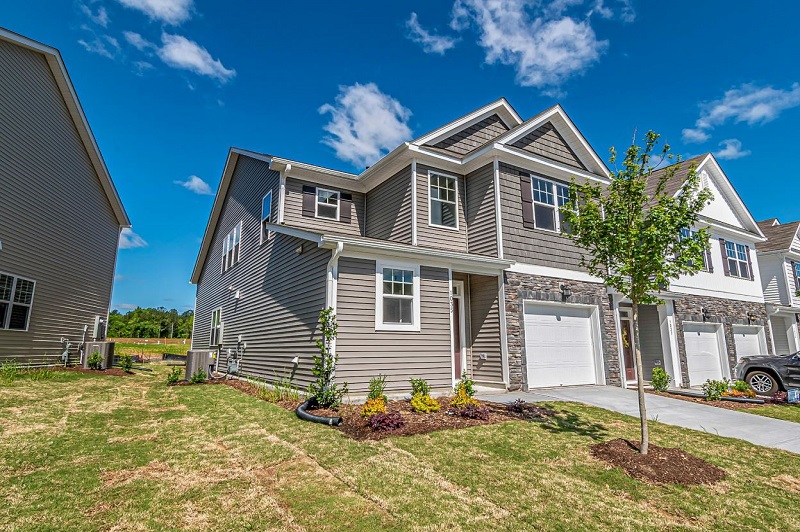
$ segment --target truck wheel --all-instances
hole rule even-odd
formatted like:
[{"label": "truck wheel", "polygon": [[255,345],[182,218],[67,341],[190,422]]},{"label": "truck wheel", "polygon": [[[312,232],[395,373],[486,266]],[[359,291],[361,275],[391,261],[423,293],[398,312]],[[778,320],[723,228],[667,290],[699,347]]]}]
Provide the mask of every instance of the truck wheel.
[{"label": "truck wheel", "polygon": [[769,373],[762,371],[753,371],[748,373],[745,380],[753,389],[757,395],[766,396],[770,396],[779,391],[780,388],[778,383],[774,377]]}]

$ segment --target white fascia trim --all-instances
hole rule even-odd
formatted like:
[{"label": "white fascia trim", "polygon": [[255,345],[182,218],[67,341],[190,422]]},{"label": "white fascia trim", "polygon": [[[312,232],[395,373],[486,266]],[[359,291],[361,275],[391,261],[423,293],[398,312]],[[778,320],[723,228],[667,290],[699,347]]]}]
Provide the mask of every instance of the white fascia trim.
[{"label": "white fascia trim", "polygon": [[431,150],[425,148],[420,146],[410,145],[409,150],[415,153],[423,154],[429,157],[457,165],[462,165],[465,160],[456,157],[450,156]]},{"label": "white fascia trim", "polygon": [[[421,307],[420,280],[420,264],[416,263],[387,260],[376,260],[375,285],[375,331],[382,331],[411,332],[419,332],[421,329],[421,318],[420,311]],[[413,271],[413,294],[412,305],[414,320],[413,324],[383,324],[383,269],[388,267]]]},{"label": "white fascia trim", "polygon": [[752,232],[756,234],[765,241],[766,238],[744,202],[723,170],[712,154],[710,152],[703,161],[697,167],[698,173],[708,162],[712,163],[711,166],[715,173],[720,177],[722,182],[720,184],[729,197],[733,196],[739,208],[734,207],[740,214],[744,214],[745,219],[751,226]]},{"label": "white fascia trim", "polygon": [[418,244],[417,231],[417,163],[416,158],[413,158],[411,166],[411,211],[412,245],[416,246]]},{"label": "white fascia trim", "polygon": [[782,305],[778,305],[771,303],[766,303],[767,312],[769,316],[786,315],[793,315],[800,314],[800,308],[796,307],[786,306]]},{"label": "white fascia trim", "polygon": [[496,234],[496,243],[498,251],[498,258],[502,259],[504,255],[503,249],[502,228],[502,212],[500,198],[500,178],[499,161],[496,155],[493,160],[493,187],[495,210]]},{"label": "white fascia trim", "polygon": [[767,237],[760,237],[751,232],[747,232],[746,230],[733,228],[727,225],[723,225],[715,220],[701,216],[697,219],[701,224],[705,224],[712,229],[714,233],[720,234],[723,236],[730,236],[733,238],[740,239],[740,243],[754,245],[759,242],[765,242]]},{"label": "white fascia trim", "polygon": [[604,184],[609,184],[611,179],[607,178],[564,165],[542,158],[513,149],[497,143],[494,148],[501,153],[520,158],[543,166],[547,168],[563,172],[572,176],[584,178],[585,180]]},{"label": "white fascia trim", "polygon": [[[510,128],[517,126],[523,122],[521,118],[505,99],[501,98],[456,120],[449,123],[413,141],[413,144],[418,146],[424,144],[435,143],[450,135],[452,131],[465,128],[484,119],[493,114],[498,114],[505,124]],[[497,112],[502,109],[510,116],[503,117],[503,112]],[[508,117],[513,119],[511,123],[508,122]]]},{"label": "white fascia trim", "polygon": [[519,263],[514,263],[507,271],[517,273],[544,276],[552,278],[594,283],[603,284],[603,280],[593,276],[588,273],[577,271],[551,267]]},{"label": "white fascia trim", "polygon": [[[296,168],[308,170],[317,173],[324,174],[346,180],[355,181],[359,176],[351,173],[332,169],[279,157],[260,155],[268,162],[273,162],[276,166],[279,165],[285,166],[290,165]],[[236,149],[241,153],[259,159],[258,154],[244,150]]]}]

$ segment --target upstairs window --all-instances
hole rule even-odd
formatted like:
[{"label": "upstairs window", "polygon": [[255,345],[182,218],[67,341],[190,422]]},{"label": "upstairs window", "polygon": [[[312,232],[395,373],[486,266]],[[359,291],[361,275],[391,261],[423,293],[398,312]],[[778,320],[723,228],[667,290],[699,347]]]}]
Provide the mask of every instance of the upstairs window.
[{"label": "upstairs window", "polygon": [[434,173],[429,173],[429,224],[442,227],[458,229],[457,203],[457,181],[455,177]]},{"label": "upstairs window", "polygon": [[242,232],[242,222],[240,222],[226,237],[223,242],[222,259],[222,272],[225,272],[239,262],[240,258],[240,252]]},{"label": "upstairs window", "polygon": [[552,181],[532,176],[531,181],[533,189],[533,204],[534,226],[539,229],[560,232],[569,232],[569,228],[566,226],[561,208],[569,202],[569,187]]},{"label": "upstairs window", "polygon": [[726,257],[728,265],[728,269],[730,276],[750,279],[751,275],[749,265],[747,249],[745,245],[734,243],[735,242],[726,241],[725,243]]},{"label": "upstairs window", "polygon": [[340,205],[340,192],[320,188],[316,188],[316,209],[315,213],[316,217],[330,219],[338,221],[339,219]]},{"label": "upstairs window", "polygon": [[0,329],[26,331],[28,327],[36,281],[25,279],[7,274],[0,273]]},{"label": "upstairs window", "polygon": [[210,340],[209,346],[214,346],[221,345],[222,341],[222,329],[221,312],[221,308],[212,311],[211,321]]},{"label": "upstairs window", "polygon": [[267,241],[271,236],[271,232],[267,228],[268,224],[272,223],[271,216],[271,191],[269,191],[262,200],[261,229],[261,243]]},{"label": "upstairs window", "polygon": [[[683,240],[691,238],[692,239],[697,239],[697,232],[690,229],[685,228],[681,230],[681,235],[680,239]],[[709,272],[710,270],[709,266],[710,262],[710,256],[708,251],[703,253],[703,271]]]},{"label": "upstairs window", "polygon": [[800,263],[796,262],[792,262],[795,285],[794,283],[796,293],[800,293]]}]

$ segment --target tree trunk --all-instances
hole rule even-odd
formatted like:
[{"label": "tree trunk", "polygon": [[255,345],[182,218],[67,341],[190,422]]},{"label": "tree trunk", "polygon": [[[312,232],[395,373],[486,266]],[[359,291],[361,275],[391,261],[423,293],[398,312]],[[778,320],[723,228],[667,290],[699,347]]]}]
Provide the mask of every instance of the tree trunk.
[{"label": "tree trunk", "polygon": [[638,302],[633,300],[633,327],[635,358],[637,377],[637,387],[640,417],[641,427],[641,442],[640,453],[644,455],[648,454],[649,440],[649,434],[645,401],[644,380],[639,330],[639,323]]}]

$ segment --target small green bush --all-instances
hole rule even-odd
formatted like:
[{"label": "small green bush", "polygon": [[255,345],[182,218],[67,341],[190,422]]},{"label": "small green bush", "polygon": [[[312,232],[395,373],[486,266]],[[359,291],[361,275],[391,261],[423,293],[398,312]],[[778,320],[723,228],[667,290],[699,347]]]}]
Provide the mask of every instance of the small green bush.
[{"label": "small green bush", "polygon": [[288,377],[284,377],[277,380],[270,386],[261,385],[256,392],[258,398],[271,403],[276,403],[286,401],[299,402],[301,394],[299,390],[293,383],[292,379]]},{"label": "small green bush", "polygon": [[180,367],[172,367],[167,376],[167,385],[173,385],[177,383],[181,380],[182,374],[183,372]]},{"label": "small green bush", "polygon": [[729,390],[730,381],[726,378],[722,380],[708,380],[702,385],[702,389],[705,395],[705,399],[708,401],[714,400],[718,400]]},{"label": "small green bush", "polygon": [[371,378],[369,382],[369,386],[368,399],[382,399],[385,404],[389,400],[384,393],[385,384],[386,376],[380,374],[376,377]]},{"label": "small green bush", "polygon": [[207,379],[207,373],[203,369],[199,369],[191,376],[190,381],[193,384],[199,384],[204,383]]},{"label": "small green bush", "polygon": [[433,398],[429,395],[417,394],[411,398],[411,407],[414,412],[425,413],[438,412],[440,409],[440,404]]},{"label": "small green bush", "polygon": [[122,370],[128,373],[130,373],[132,369],[133,365],[133,360],[131,354],[123,354],[119,356],[119,365]]},{"label": "small green bush", "polygon": [[0,367],[0,379],[9,381],[13,381],[17,379],[20,375],[21,369],[19,364],[15,362],[4,362]]},{"label": "small green bush", "polygon": [[745,394],[751,390],[750,385],[744,381],[741,380],[737,380],[732,384],[731,388],[737,392]]},{"label": "small green bush", "polygon": [[386,414],[386,404],[382,397],[377,398],[371,398],[366,401],[362,408],[361,413],[364,418],[369,418],[374,415],[379,414]]},{"label": "small green bush", "polygon": [[411,378],[410,381],[412,389],[412,397],[417,395],[428,396],[430,395],[430,386],[428,382],[424,379]]},{"label": "small green bush", "polygon": [[450,406],[458,409],[466,407],[468,405],[479,406],[478,401],[469,395],[465,387],[459,387],[457,392],[451,401]]},{"label": "small green bush", "polygon": [[666,372],[663,368],[659,367],[655,367],[652,372],[651,379],[651,384],[654,389],[659,392],[665,392],[667,391],[672,380],[670,376]]},{"label": "small green bush", "polygon": [[461,390],[470,398],[475,395],[474,382],[467,376],[467,372],[464,370],[459,381],[454,388],[454,392],[457,396]]},{"label": "small green bush", "polygon": [[99,351],[94,351],[89,357],[87,363],[88,367],[94,370],[98,370],[102,369],[103,358]]}]

